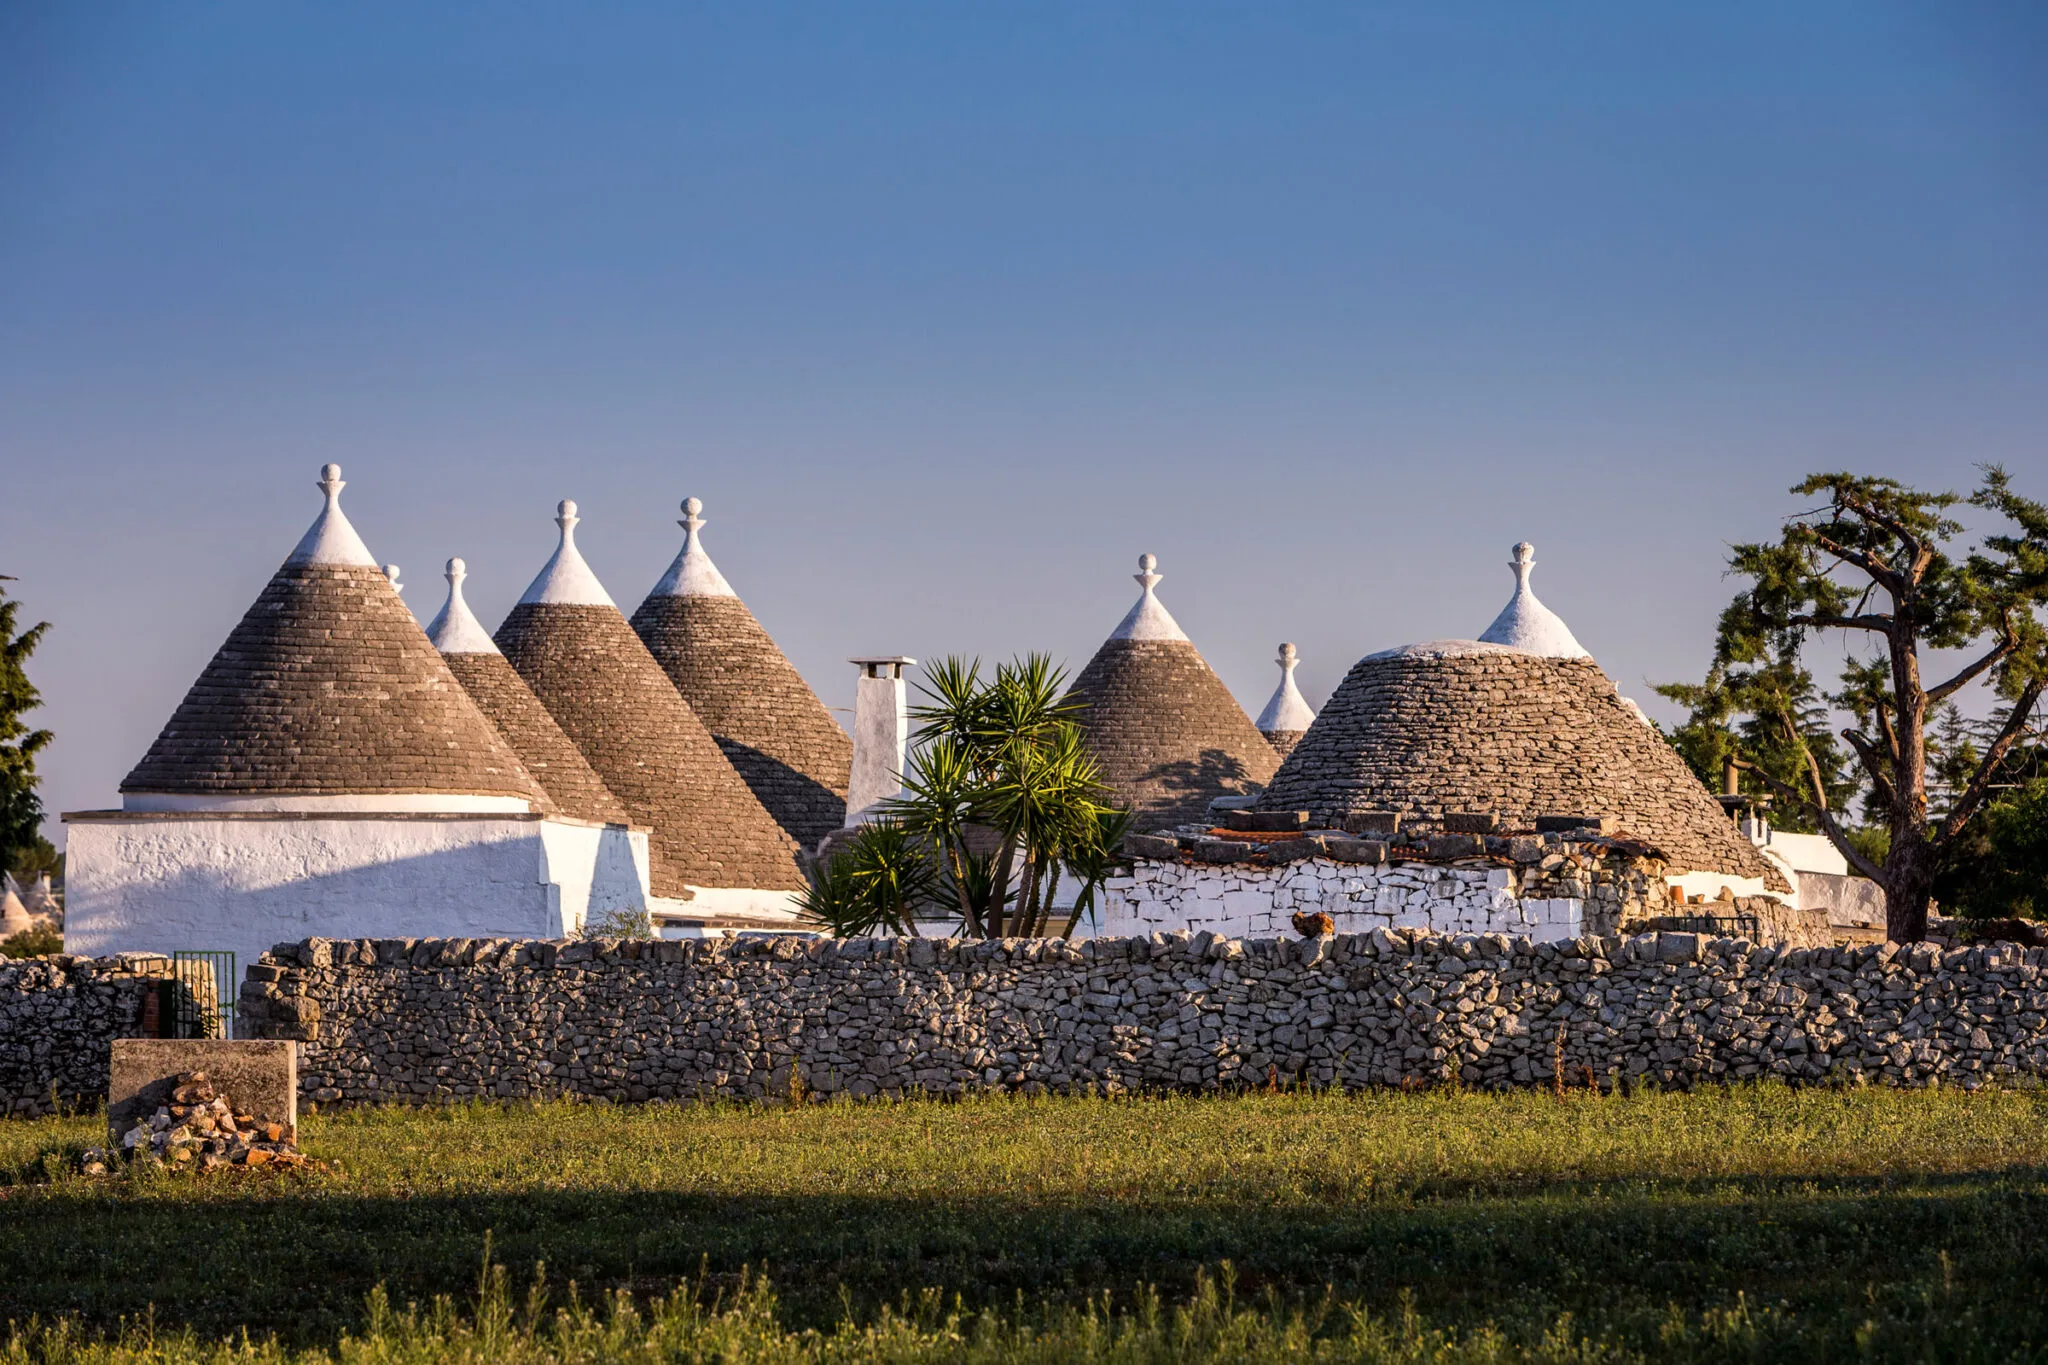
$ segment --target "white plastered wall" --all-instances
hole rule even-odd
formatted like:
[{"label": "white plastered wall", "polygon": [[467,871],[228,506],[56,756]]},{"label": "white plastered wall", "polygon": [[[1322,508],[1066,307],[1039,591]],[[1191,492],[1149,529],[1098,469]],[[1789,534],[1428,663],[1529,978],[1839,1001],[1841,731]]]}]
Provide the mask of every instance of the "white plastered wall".
[{"label": "white plastered wall", "polygon": [[1137,859],[1128,875],[1111,878],[1103,888],[1099,923],[1080,936],[1139,936],[1161,931],[1209,930],[1235,937],[1292,937],[1294,913],[1329,913],[1339,933],[1367,932],[1375,928],[1424,928],[1440,933],[1506,933],[1543,941],[1573,938],[1584,932],[1585,902],[1575,898],[1519,898],[1506,868],[1457,868],[1420,864],[1358,865],[1315,858],[1274,867],[1248,864],[1200,865]]},{"label": "white plastered wall", "polygon": [[275,944],[310,937],[560,937],[579,928],[590,905],[627,908],[646,905],[645,836],[619,829],[512,814],[315,814],[97,812],[68,815],[66,952],[96,956],[129,950],[231,949],[242,969]]}]

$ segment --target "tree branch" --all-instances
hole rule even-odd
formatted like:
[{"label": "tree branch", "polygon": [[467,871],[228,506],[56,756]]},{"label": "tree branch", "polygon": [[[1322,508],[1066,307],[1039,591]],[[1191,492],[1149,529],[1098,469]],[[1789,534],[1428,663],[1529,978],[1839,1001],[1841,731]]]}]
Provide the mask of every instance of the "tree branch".
[{"label": "tree branch", "polygon": [[1817,805],[1789,785],[1780,781],[1752,763],[1737,760],[1737,767],[1753,774],[1775,794],[1810,813],[1847,862],[1871,880],[1882,882],[1882,870],[1853,846],[1830,810],[1823,805]]},{"label": "tree branch", "polygon": [[1953,677],[1935,687],[1926,690],[1925,695],[1930,703],[1939,703],[1970,682],[2001,660],[2011,654],[2018,646],[2018,640],[2008,631],[1999,645],[1980,659],[1967,666]]},{"label": "tree branch", "polygon": [[1905,581],[1902,575],[1868,552],[1841,544],[1809,525],[1806,532],[1818,546],[1835,557],[1861,570],[1872,579],[1896,594]]},{"label": "tree branch", "polygon": [[1913,554],[1917,567],[1924,567],[1921,562],[1925,548],[1920,538],[1897,519],[1881,511],[1874,505],[1850,495],[1838,494],[1838,500],[1859,516],[1888,530]]},{"label": "tree branch", "polygon": [[1844,740],[1856,753],[1867,775],[1888,807],[1896,807],[1896,790],[1895,785],[1870,741],[1855,731],[1845,729],[1841,733]]},{"label": "tree branch", "polygon": [[1866,630],[1889,635],[1895,623],[1894,618],[1881,615],[1842,616],[1829,614],[1808,614],[1789,617],[1790,624],[1801,627],[1855,629]]},{"label": "tree branch", "polygon": [[1999,765],[2024,731],[2033,709],[2043,692],[2044,681],[2038,679],[2028,682],[2015,702],[2006,724],[1954,804],[1937,837],[1938,843],[1945,844],[1957,836],[1982,802]]}]

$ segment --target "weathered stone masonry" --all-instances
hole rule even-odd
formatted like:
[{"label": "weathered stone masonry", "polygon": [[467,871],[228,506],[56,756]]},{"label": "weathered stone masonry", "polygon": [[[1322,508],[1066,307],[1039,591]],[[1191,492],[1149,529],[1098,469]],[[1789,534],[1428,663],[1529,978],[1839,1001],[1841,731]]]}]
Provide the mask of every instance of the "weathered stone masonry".
[{"label": "weathered stone masonry", "polygon": [[314,1100],[441,1102],[476,1096],[586,1095],[614,1099],[955,1094],[973,1090],[1202,1089],[1290,1081],[1358,1087],[1452,1081],[1485,1088],[1550,1084],[1560,1041],[1567,1077],[1679,1085],[1770,1076],[1911,1086],[2031,1084],[2048,1069],[2048,950],[2002,945],[1779,949],[1677,933],[1558,942],[1384,930],[1313,940],[1241,941],[1204,933],[1094,942],[762,939],[721,942],[310,941],[266,955],[244,990],[245,1022],[259,1035],[303,1038],[302,1093]]},{"label": "weathered stone masonry", "polygon": [[138,1034],[147,996],[156,991],[167,964],[163,959],[49,957],[12,961],[0,958],[0,1114],[28,1116],[103,1102],[107,1090],[111,1039]]}]

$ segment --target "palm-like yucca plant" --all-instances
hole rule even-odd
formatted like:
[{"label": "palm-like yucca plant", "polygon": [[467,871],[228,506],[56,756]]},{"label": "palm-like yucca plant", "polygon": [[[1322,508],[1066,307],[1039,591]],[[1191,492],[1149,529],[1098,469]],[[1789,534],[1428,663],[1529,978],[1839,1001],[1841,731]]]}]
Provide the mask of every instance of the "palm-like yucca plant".
[{"label": "palm-like yucca plant", "polygon": [[1079,707],[1062,699],[1065,673],[1040,654],[998,666],[993,680],[984,683],[979,662],[946,658],[932,665],[920,689],[928,699],[913,708],[919,746],[893,814],[934,863],[933,883],[970,935],[998,937],[1046,933],[1064,869],[1081,877],[1087,898],[1107,875],[1117,845],[1098,846],[1107,831],[1120,843],[1125,826],[1108,827],[1098,767],[1072,718]]},{"label": "palm-like yucca plant", "polygon": [[886,818],[863,825],[846,845],[809,871],[808,886],[798,895],[798,909],[808,919],[842,937],[868,936],[881,932],[917,936],[915,913],[939,894],[937,873],[924,845],[898,821]]}]

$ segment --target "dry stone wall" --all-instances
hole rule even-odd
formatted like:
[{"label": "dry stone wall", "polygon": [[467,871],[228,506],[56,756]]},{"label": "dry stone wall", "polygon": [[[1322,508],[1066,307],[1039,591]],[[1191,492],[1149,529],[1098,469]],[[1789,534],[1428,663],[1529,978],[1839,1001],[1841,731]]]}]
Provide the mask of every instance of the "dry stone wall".
[{"label": "dry stone wall", "polygon": [[152,957],[94,958],[54,956],[10,961],[0,957],[0,1114],[30,1116],[103,1102],[107,1092],[111,1040],[139,1033],[147,996],[155,991],[170,965],[166,959]]},{"label": "dry stone wall", "polygon": [[1682,1085],[1763,1077],[1912,1086],[2033,1084],[2048,1068],[2048,949],[1900,947],[1781,949],[1681,932],[1543,943],[1496,934],[1450,936],[1387,929],[1307,940],[1240,940],[1202,932],[1087,941],[807,940],[790,937],[679,942],[321,941],[280,947],[251,970],[243,995],[245,1026],[256,1035],[302,1039],[301,1093],[317,1101],[447,1102],[472,1097],[595,1096],[615,1100],[955,1095],[970,1091],[1217,1089],[1279,1081],[1352,1087],[1457,1083],[1490,1088],[1551,1084],[1558,1066],[1573,1083]]}]

